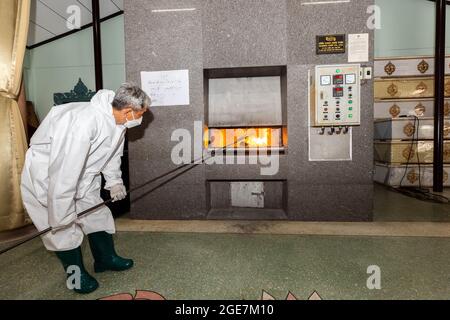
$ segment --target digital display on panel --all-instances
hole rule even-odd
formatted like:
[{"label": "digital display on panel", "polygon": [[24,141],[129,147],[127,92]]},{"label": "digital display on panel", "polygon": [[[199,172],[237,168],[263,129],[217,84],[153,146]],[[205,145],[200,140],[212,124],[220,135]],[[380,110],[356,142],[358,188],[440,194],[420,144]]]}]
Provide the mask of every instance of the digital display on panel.
[{"label": "digital display on panel", "polygon": [[334,88],[333,89],[333,97],[343,97],[344,93],[344,91],[342,87],[336,87]]},{"label": "digital display on panel", "polygon": [[333,84],[338,85],[343,84],[344,82],[344,76],[342,75],[334,75],[333,78]]}]

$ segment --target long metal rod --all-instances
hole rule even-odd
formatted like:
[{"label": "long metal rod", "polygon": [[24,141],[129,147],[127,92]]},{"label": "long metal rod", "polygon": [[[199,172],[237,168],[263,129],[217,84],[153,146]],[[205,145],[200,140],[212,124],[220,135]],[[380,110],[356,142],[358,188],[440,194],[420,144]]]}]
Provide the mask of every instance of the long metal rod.
[{"label": "long metal rod", "polygon": [[[139,190],[152,183],[169,175],[189,166],[191,167],[175,175],[166,181],[163,182],[145,193],[147,195],[165,185],[200,164],[199,162],[203,163],[207,160],[212,158],[216,156],[216,153],[225,151],[229,147],[244,140],[247,137],[242,137],[237,141],[218,149],[211,152],[211,155],[205,158],[202,157],[191,161],[190,163],[184,164],[148,181],[131,189],[127,190],[127,194]],[[0,251],[0,255],[1,255],[17,247],[34,239],[44,235],[53,230],[51,227],[48,228],[36,233],[33,235],[16,243],[11,246]],[[82,217],[111,202],[114,199],[109,199],[105,201],[86,210],[82,212],[77,215],[77,219]]]},{"label": "long metal rod", "polygon": [[436,0],[436,15],[435,60],[435,104],[434,127],[434,152],[433,175],[433,192],[443,192],[443,159],[444,137],[444,101],[445,93],[444,89],[445,77],[445,48],[446,14],[446,0]]},{"label": "long metal rod", "polygon": [[103,89],[103,75],[102,63],[101,40],[101,26],[100,11],[100,7],[99,0],[92,0],[92,7],[93,29],[94,55],[95,73],[96,91]]}]

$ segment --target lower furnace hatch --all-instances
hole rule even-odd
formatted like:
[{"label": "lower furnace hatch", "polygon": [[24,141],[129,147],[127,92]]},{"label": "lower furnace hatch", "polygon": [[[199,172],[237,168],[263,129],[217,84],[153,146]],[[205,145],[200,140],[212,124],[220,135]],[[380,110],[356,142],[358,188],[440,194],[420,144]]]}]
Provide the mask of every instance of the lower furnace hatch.
[{"label": "lower furnace hatch", "polygon": [[231,181],[209,180],[207,184],[208,219],[241,219],[245,220],[262,219],[287,219],[287,180],[279,180]]}]

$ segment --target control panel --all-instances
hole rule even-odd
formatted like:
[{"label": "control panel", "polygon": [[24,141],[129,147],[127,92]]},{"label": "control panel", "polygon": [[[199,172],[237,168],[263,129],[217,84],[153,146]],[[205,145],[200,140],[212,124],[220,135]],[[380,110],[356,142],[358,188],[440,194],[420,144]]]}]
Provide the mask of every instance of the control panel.
[{"label": "control panel", "polygon": [[360,70],[361,66],[358,64],[348,64],[346,65],[328,65],[316,66],[315,71],[315,118],[314,125],[324,127],[334,127],[355,126],[360,125]]}]

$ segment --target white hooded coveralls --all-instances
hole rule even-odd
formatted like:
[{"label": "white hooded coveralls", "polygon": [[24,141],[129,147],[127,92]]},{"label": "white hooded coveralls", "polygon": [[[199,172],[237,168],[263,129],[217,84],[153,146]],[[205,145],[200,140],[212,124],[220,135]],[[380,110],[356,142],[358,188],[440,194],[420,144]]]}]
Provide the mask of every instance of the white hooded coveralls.
[{"label": "white hooded coveralls", "polygon": [[114,185],[123,184],[120,167],[124,144],[126,127],[116,124],[111,104],[115,95],[113,91],[101,90],[87,103],[72,103],[54,107],[44,120],[32,138],[26,157],[22,174],[21,189],[23,201],[28,214],[39,231],[51,227],[57,230],[48,233],[42,237],[45,247],[51,251],[65,251],[74,249],[81,245],[84,235],[101,231],[105,231],[111,234],[115,233],[115,224],[110,210],[105,205],[77,220],[77,214],[102,202],[100,195],[102,172],[106,181],[105,189],[110,190]]}]

